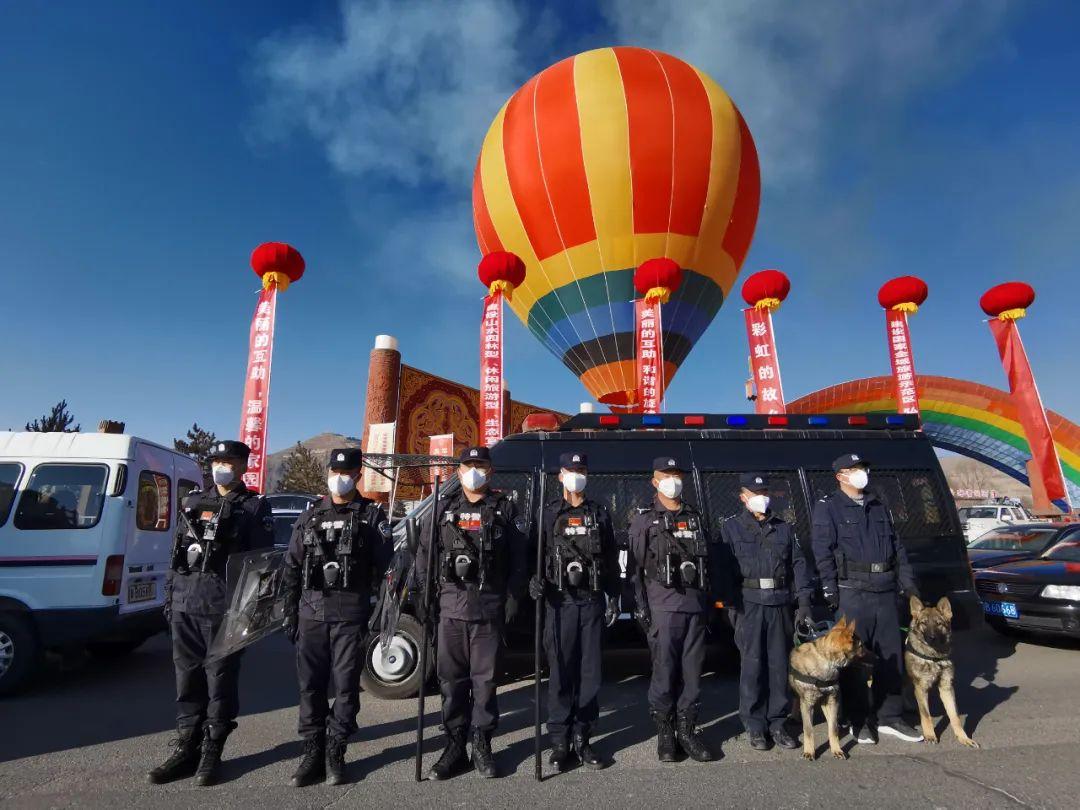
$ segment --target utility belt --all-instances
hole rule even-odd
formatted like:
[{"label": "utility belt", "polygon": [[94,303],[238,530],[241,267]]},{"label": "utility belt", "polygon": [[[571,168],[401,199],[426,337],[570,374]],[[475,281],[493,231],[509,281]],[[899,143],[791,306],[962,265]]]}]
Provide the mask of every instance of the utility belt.
[{"label": "utility belt", "polygon": [[865,562],[849,560],[841,553],[839,569],[840,579],[867,579],[869,574],[882,574],[892,572],[895,566],[895,558],[891,558],[885,561],[875,562]]},{"label": "utility belt", "polygon": [[355,575],[354,569],[358,561],[356,557],[363,549],[362,541],[356,530],[355,516],[351,513],[346,517],[335,517],[331,519],[320,519],[317,515],[304,530],[302,542],[304,556],[302,574],[302,585],[304,590],[349,590]]},{"label": "utility belt", "polygon": [[171,562],[172,569],[183,574],[195,572],[221,572],[228,557],[228,547],[233,537],[228,502],[223,500],[219,504],[207,505],[198,504],[180,510],[180,519]]},{"label": "utility belt", "polygon": [[789,580],[785,577],[778,577],[774,578],[759,578],[755,579],[745,578],[742,581],[742,587],[746,588],[764,590],[783,590],[789,588]]},{"label": "utility belt", "polygon": [[587,589],[596,592],[601,591],[604,573],[602,542],[597,518],[590,510],[575,514],[563,514],[558,517],[553,528],[551,549],[549,556],[549,578],[558,592],[563,592],[568,586],[577,589]]},{"label": "utility belt", "polygon": [[504,579],[500,556],[495,553],[495,539],[502,536],[502,528],[480,518],[474,523],[469,523],[476,527],[468,530],[460,528],[454,520],[453,514],[449,511],[440,528],[440,582],[459,585],[474,584],[483,590],[486,586],[499,590]]}]

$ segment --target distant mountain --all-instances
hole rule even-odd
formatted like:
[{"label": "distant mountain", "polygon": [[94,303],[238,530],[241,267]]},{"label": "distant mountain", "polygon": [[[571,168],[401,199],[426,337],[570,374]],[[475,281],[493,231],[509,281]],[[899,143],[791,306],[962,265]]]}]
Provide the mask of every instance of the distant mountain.
[{"label": "distant mountain", "polygon": [[[307,448],[324,463],[328,462],[330,452],[336,448],[361,448],[361,439],[334,433],[322,433],[301,442]],[[267,459],[267,491],[272,493],[276,490],[285,458],[296,447],[293,446],[269,455]]]}]

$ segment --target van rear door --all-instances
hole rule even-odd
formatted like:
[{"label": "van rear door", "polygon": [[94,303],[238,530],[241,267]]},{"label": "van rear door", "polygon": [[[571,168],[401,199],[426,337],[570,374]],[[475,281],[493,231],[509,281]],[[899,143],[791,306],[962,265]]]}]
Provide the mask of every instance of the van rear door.
[{"label": "van rear door", "polygon": [[127,488],[126,502],[130,504],[125,529],[126,547],[117,552],[125,554],[124,579],[120,596],[120,612],[128,613],[162,606],[164,595],[164,581],[169,565],[175,528],[178,479],[174,465],[174,454],[154,445],[135,441]]}]

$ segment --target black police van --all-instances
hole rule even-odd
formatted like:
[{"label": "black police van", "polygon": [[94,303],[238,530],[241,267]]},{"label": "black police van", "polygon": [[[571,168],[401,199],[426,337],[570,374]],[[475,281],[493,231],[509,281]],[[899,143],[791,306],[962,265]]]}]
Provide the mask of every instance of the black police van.
[{"label": "black police van", "polygon": [[[838,487],[830,463],[843,453],[856,453],[870,464],[870,490],[886,503],[914,568],[923,599],[930,601],[948,595],[953,605],[956,629],[974,626],[982,617],[974,594],[962,529],[943,473],[928,437],[919,430],[918,416],[896,414],[760,415],[670,414],[580,414],[565,421],[556,432],[534,432],[511,435],[491,448],[494,471],[490,485],[512,494],[523,513],[535,524],[540,494],[541,469],[545,476],[545,500],[560,492],[557,478],[559,454],[578,449],[589,456],[587,494],[609,507],[620,549],[620,563],[625,566],[628,530],[635,508],[652,502],[651,460],[660,455],[673,455],[689,463],[682,497],[701,511],[716,540],[720,522],[740,510],[738,477],[741,472],[760,471],[769,475],[771,510],[794,524],[805,551],[810,554],[810,516],[815,502]],[[369,640],[363,682],[366,690],[382,697],[408,697],[418,690],[419,626],[404,604],[391,664],[379,655],[377,631]],[[532,602],[529,598],[507,634],[509,646],[532,650]],[[631,630],[634,593],[628,580],[624,583],[621,622],[611,637],[644,639]],[[431,505],[430,496],[410,515],[419,519]],[[404,536],[404,520],[395,531]],[[456,489],[456,478],[446,485]]]}]

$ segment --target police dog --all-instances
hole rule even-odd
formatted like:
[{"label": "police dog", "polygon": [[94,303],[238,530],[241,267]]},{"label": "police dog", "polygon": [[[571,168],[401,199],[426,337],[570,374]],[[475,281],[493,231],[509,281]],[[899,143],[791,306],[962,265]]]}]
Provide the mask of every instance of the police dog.
[{"label": "police dog", "polygon": [[843,617],[823,636],[794,648],[790,654],[789,684],[800,705],[803,729],[803,758],[812,762],[817,755],[813,732],[813,711],[820,702],[827,724],[830,750],[836,759],[846,759],[847,755],[841,748],[838,729],[838,717],[840,709],[839,675],[841,670],[864,655],[863,645],[855,633],[855,624]]},{"label": "police dog", "polygon": [[952,610],[948,597],[943,597],[933,606],[924,605],[918,597],[912,596],[910,600],[911,622],[904,653],[906,671],[914,689],[923,735],[927,743],[936,744],[938,739],[928,705],[930,690],[937,684],[941,700],[957,740],[966,747],[979,748],[978,744],[967,735],[957,714],[954,687],[955,668],[951,658],[952,633],[951,628]]}]

